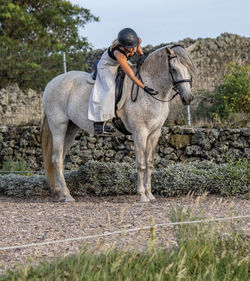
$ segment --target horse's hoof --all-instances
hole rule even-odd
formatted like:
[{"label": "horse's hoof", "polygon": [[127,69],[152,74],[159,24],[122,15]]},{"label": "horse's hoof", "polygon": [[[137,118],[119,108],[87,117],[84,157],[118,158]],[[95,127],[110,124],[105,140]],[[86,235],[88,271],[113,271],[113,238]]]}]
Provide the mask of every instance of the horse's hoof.
[{"label": "horse's hoof", "polygon": [[61,202],[75,202],[75,200],[71,195],[65,196],[61,195],[60,197],[59,195],[58,201]]},{"label": "horse's hoof", "polygon": [[150,202],[150,201],[146,195],[140,195],[140,202]]},{"label": "horse's hoof", "polygon": [[71,196],[70,195],[65,197],[65,202],[75,202],[75,199]]},{"label": "horse's hoof", "polygon": [[156,199],[153,195],[152,193],[148,194],[147,193],[147,198],[152,202],[156,201]]}]

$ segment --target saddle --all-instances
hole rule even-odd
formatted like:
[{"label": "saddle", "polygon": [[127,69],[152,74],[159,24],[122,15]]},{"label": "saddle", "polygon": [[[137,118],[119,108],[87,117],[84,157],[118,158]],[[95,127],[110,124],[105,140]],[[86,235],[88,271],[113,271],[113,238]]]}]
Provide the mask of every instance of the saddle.
[{"label": "saddle", "polygon": [[121,100],[123,87],[124,82],[125,74],[121,68],[122,67],[119,67],[117,72],[115,90],[115,116],[112,120],[113,125],[122,133],[126,135],[132,135],[126,128],[123,123],[121,119],[117,115],[117,106],[120,100]]},{"label": "saddle", "polygon": [[[115,86],[115,116],[112,120],[112,122],[116,129],[122,133],[123,134],[128,135],[132,135],[126,128],[123,123],[121,119],[117,116],[117,106],[120,100],[121,100],[123,87],[124,82],[125,74],[121,68],[122,67],[119,67],[117,73],[117,75],[115,81],[116,85]],[[94,71],[92,75],[92,79],[94,80],[96,79],[97,71],[97,67],[98,61],[95,61],[94,64]]]}]

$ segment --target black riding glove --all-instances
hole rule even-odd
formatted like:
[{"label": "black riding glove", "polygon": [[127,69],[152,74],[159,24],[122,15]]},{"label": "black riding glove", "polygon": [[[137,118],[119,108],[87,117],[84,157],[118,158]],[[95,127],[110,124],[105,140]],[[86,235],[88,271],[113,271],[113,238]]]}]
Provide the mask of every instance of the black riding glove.
[{"label": "black riding glove", "polygon": [[144,91],[151,95],[157,95],[158,93],[158,91],[153,89],[146,86],[144,87]]},{"label": "black riding glove", "polygon": [[144,62],[146,58],[147,57],[143,54],[141,54],[137,63],[137,67],[142,65]]}]

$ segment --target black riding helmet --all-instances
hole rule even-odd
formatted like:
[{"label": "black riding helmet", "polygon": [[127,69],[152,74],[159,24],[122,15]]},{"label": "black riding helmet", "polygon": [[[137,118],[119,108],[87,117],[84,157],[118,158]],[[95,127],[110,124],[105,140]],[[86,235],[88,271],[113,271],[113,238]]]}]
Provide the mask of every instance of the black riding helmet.
[{"label": "black riding helmet", "polygon": [[133,48],[138,46],[139,44],[139,39],[136,33],[133,29],[129,28],[123,28],[118,34],[118,41],[120,44],[122,46],[126,48]]}]

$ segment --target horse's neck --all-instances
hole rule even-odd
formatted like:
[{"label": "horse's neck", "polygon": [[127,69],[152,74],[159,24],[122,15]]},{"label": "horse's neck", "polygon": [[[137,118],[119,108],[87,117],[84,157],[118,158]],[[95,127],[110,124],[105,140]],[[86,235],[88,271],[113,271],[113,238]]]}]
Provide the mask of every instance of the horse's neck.
[{"label": "horse's neck", "polygon": [[141,68],[141,72],[142,80],[144,76],[144,84],[159,91],[159,96],[161,96],[161,98],[167,98],[167,96],[171,87],[171,84],[169,72],[167,61],[167,57],[165,53],[161,51],[161,53],[159,50],[159,53],[156,52],[150,55],[145,61]]}]

